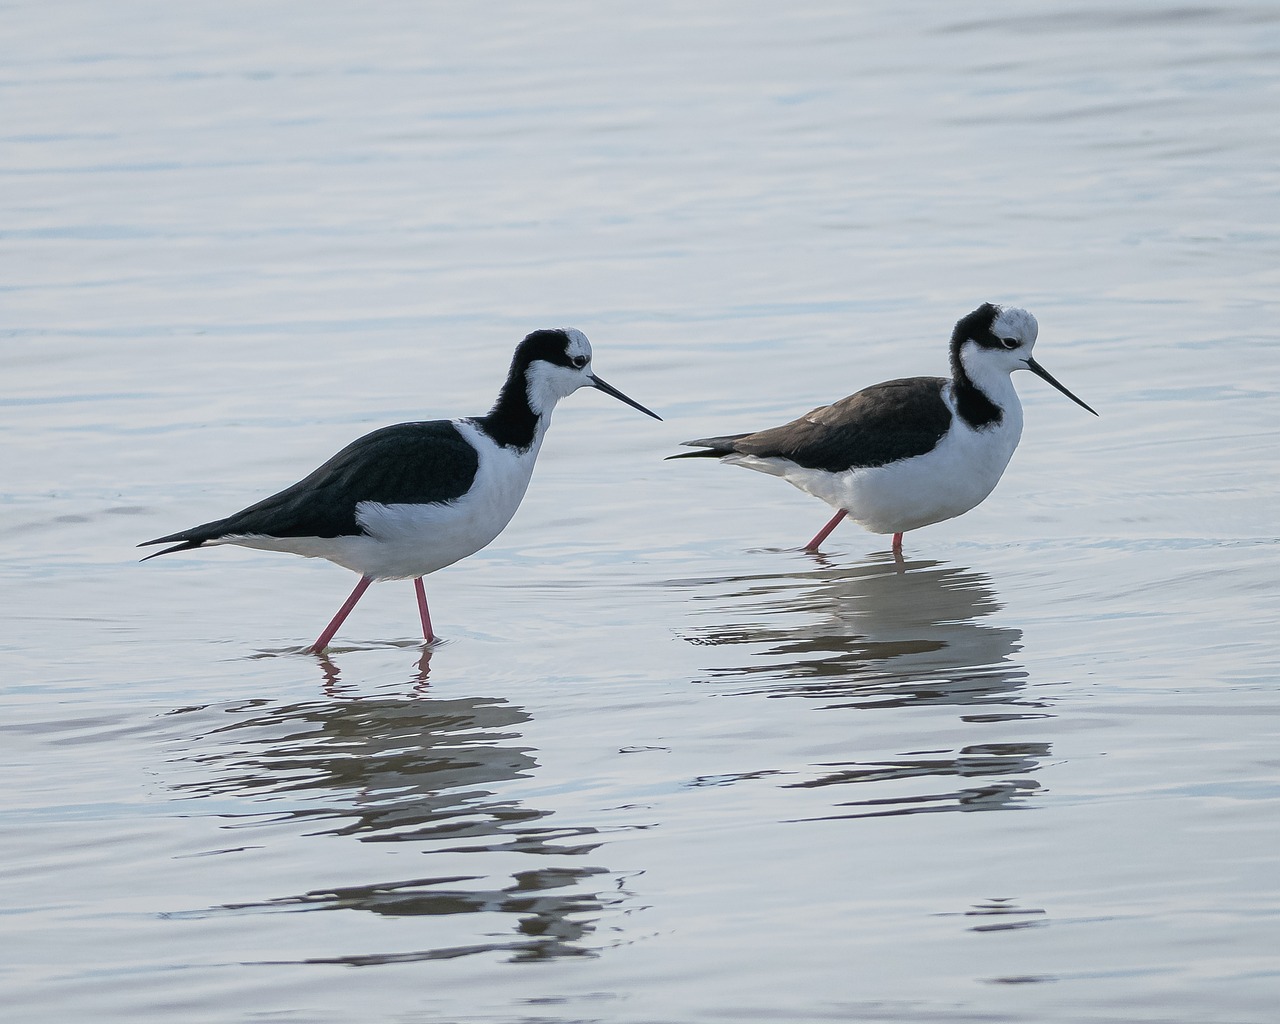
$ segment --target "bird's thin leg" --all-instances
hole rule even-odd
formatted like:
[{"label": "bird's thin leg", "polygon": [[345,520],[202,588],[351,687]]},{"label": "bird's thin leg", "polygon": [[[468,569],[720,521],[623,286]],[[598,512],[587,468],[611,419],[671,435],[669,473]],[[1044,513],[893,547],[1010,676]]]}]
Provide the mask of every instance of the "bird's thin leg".
[{"label": "bird's thin leg", "polygon": [[830,534],[846,515],[846,510],[841,509],[818,533],[805,547],[804,550],[811,553],[816,553],[820,545]]},{"label": "bird's thin leg", "polygon": [[417,577],[414,581],[424,637],[427,643],[432,643],[435,639],[432,627],[426,599],[424,585],[421,577]]},{"label": "bird's thin leg", "polygon": [[898,532],[893,535],[892,546],[892,550],[896,555],[901,556],[902,550],[903,532]]},{"label": "bird's thin leg", "polygon": [[346,601],[310,649],[310,653],[318,654],[324,650],[361,597],[373,581],[372,577],[362,576]]}]

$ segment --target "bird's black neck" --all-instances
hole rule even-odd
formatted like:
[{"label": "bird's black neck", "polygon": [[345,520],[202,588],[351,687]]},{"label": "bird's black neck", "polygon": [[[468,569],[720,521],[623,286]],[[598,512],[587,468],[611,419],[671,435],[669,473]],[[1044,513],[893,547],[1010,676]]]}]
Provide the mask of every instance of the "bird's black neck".
[{"label": "bird's black neck", "polygon": [[975,341],[981,346],[995,347],[999,344],[991,329],[999,308],[987,303],[957,323],[951,339],[950,356],[954,402],[957,412],[971,428],[978,429],[1000,423],[1003,416],[1002,410],[973,381],[964,367],[961,357],[961,349],[966,342]]},{"label": "bird's black neck", "polygon": [[952,373],[953,396],[957,412],[971,428],[976,429],[997,424],[1003,419],[1002,409],[990,400],[987,395],[974,384],[962,368],[958,373]]},{"label": "bird's black neck", "polygon": [[500,445],[525,451],[532,446],[538,433],[539,417],[532,409],[529,402],[526,373],[527,365],[519,365],[517,361],[512,364],[509,374],[492,409],[484,417],[478,417],[475,421],[487,435]]}]

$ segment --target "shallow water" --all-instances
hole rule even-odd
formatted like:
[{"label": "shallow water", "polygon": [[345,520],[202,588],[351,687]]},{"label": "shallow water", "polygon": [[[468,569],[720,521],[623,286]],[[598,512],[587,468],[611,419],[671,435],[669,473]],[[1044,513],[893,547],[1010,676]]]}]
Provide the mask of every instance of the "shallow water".
[{"label": "shallow water", "polygon": [[[0,997],[6,1021],[998,1021],[1272,1022],[1280,992],[1277,633],[1280,616],[1280,345],[1277,340],[1280,13],[1265,6],[934,4],[865,10],[847,4],[519,5],[156,4],[8,4],[0,21],[0,342],[5,356],[0,483],[0,766]],[[333,565],[225,549],[136,564],[136,542],[229,512],[296,478],[360,432],[388,422],[486,410],[520,336],[553,323],[586,330],[602,377],[665,416],[661,425],[593,392],[562,404],[522,511],[492,548],[427,580],[441,645],[424,652],[408,583],[373,587],[323,659],[301,654],[353,583]],[[908,535],[901,567],[881,539],[842,525],[818,557],[798,551],[828,510],[778,481],[711,463],[662,463],[684,438],[772,424],[881,378],[943,371],[950,324],[984,299],[1027,305],[1041,319],[1038,359],[1102,415],[1096,420],[1026,374],[1024,442],[994,496],[967,516]]]}]

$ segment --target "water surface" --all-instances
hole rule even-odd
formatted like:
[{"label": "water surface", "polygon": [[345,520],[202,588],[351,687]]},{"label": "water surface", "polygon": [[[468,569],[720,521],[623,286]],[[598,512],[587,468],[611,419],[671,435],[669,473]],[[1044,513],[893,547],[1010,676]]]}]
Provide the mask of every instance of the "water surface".
[{"label": "water surface", "polygon": [[[1270,1022],[1280,994],[1276,646],[1280,606],[1277,313],[1280,14],[1262,6],[849,4],[463,5],[23,3],[0,18],[0,339],[7,373],[0,401],[0,653],[0,933],[5,1020],[611,1022],[811,1021]],[[403,419],[484,412],[523,333],[563,323],[590,334],[600,375],[665,416],[661,425],[589,391],[561,405],[524,507],[492,548],[427,580],[441,646],[423,651],[409,584],[373,587],[324,658],[301,655],[352,584],[336,566],[225,549],[136,564],[136,542],[230,512],[299,477],[360,432]],[[967,516],[908,535],[902,566],[881,539],[842,525],[817,557],[799,551],[828,510],[778,481],[715,464],[662,462],[686,438],[770,425],[879,379],[943,371],[950,325],[985,300],[1024,304],[1040,317],[1039,360],[1103,415],[1096,420],[1026,374],[1024,442],[995,495]]]}]

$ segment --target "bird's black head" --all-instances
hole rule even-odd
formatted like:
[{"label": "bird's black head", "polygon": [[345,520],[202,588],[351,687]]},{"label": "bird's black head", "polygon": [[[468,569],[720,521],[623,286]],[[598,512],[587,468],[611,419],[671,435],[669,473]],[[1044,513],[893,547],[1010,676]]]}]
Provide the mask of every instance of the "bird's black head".
[{"label": "bird's black head", "polygon": [[512,372],[526,377],[528,369],[533,363],[540,361],[558,367],[579,371],[590,364],[592,353],[590,344],[584,333],[575,329],[539,329],[526,336],[517,347],[512,361]]},{"label": "bird's black head", "polygon": [[953,361],[958,358],[959,349],[967,341],[972,341],[983,347],[993,348],[1000,347],[1000,342],[991,328],[1002,311],[1001,307],[988,302],[983,304],[959,320],[956,324],[951,337],[951,355]]},{"label": "bird's black head", "polygon": [[[972,423],[979,424],[1000,418],[999,409],[986,399],[1012,372],[1024,369],[1031,370],[1081,407],[1096,415],[1095,411],[1056,380],[1031,355],[1038,336],[1037,319],[1025,309],[985,303],[957,323],[951,339],[951,365],[961,414]],[[981,408],[985,401],[990,408]]]},{"label": "bird's black head", "polygon": [[558,401],[583,387],[591,387],[602,391],[655,418],[661,418],[597,377],[591,370],[591,344],[581,331],[570,328],[538,330],[525,337],[516,348],[506,383],[490,418],[505,416],[509,419],[525,416],[517,411],[523,407],[532,418],[549,415]]}]

